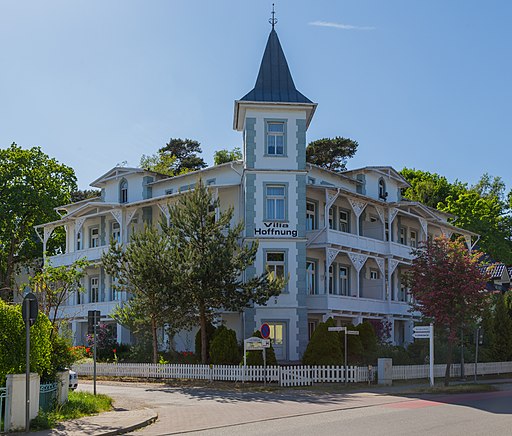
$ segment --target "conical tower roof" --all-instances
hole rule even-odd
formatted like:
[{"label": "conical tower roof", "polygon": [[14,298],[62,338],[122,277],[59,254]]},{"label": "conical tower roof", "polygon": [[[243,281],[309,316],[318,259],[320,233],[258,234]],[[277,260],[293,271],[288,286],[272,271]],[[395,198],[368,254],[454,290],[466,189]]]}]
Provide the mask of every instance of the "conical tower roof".
[{"label": "conical tower roof", "polygon": [[310,104],[314,103],[297,90],[293,81],[285,56],[275,29],[273,28],[270,33],[262,60],[254,89],[244,96],[240,101],[263,102],[288,103],[306,103]]}]

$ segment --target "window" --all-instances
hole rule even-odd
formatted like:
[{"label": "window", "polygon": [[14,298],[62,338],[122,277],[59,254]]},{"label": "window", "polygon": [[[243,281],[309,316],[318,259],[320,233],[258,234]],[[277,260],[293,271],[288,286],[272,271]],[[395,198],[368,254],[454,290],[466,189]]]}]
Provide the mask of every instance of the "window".
[{"label": "window", "polygon": [[285,152],[285,143],[284,145],[285,137],[285,126],[284,122],[275,122],[267,122],[267,155],[276,156],[284,156]]},{"label": "window", "polygon": [[266,219],[271,220],[285,220],[285,187],[282,185],[270,185],[266,187]]},{"label": "window", "polygon": [[370,270],[370,280],[378,280],[379,276],[379,272],[377,270],[371,269]]},{"label": "window", "polygon": [[76,238],[76,250],[81,250],[82,248],[81,236],[81,232],[78,232]]},{"label": "window", "polygon": [[338,230],[344,232],[350,232],[350,220],[349,222],[350,217],[349,212],[345,210],[339,210],[339,223]]},{"label": "window", "polygon": [[166,190],[165,191],[165,195],[169,195],[173,194],[173,189],[171,188]]},{"label": "window", "polygon": [[274,273],[278,277],[284,278],[285,274],[285,252],[266,252],[266,266],[267,270]]},{"label": "window", "polygon": [[330,229],[335,229],[334,221],[335,211],[335,207],[333,206],[329,208],[328,217],[329,230]]},{"label": "window", "polygon": [[77,290],[76,293],[76,304],[83,304],[83,300],[81,291]]},{"label": "window", "polygon": [[93,227],[91,228],[90,229],[90,233],[89,246],[90,248],[94,248],[99,247],[99,241],[100,243],[99,234],[99,227]]},{"label": "window", "polygon": [[349,268],[345,266],[341,266],[340,265],[338,274],[339,278],[339,295],[348,296],[349,294]]},{"label": "window", "polygon": [[120,291],[117,289],[118,281],[117,279],[111,276],[110,277],[110,283],[111,297],[111,301],[121,300],[120,299]]},{"label": "window", "polygon": [[388,194],[386,191],[386,186],[384,180],[381,178],[378,183],[378,186],[379,198],[385,201],[388,195]]},{"label": "window", "polygon": [[407,242],[407,229],[404,227],[400,227],[399,232],[399,239],[400,243],[405,245]]},{"label": "window", "polygon": [[119,243],[121,242],[120,227],[119,223],[117,221],[113,221],[111,224],[111,240],[112,238],[115,242]]},{"label": "window", "polygon": [[316,278],[316,262],[312,261],[307,261],[306,263],[307,279],[307,288],[308,294],[312,295],[316,295],[318,292],[317,293]]},{"label": "window", "polygon": [[336,288],[334,270],[334,265],[330,265],[332,266],[329,266],[329,288],[328,290],[329,294],[336,294]]},{"label": "window", "polygon": [[307,231],[314,230],[317,228],[316,221],[316,204],[313,202],[307,201],[306,204],[306,229]]},{"label": "window", "polygon": [[128,185],[127,181],[123,179],[120,184],[120,203],[127,203],[128,201]]},{"label": "window", "polygon": [[89,290],[90,294],[89,301],[91,303],[95,303],[99,302],[99,278],[97,277],[91,277],[90,280],[90,285]]},{"label": "window", "polygon": [[214,177],[213,179],[209,179],[206,181],[206,185],[209,186],[215,185],[216,181],[216,180]]},{"label": "window", "polygon": [[386,241],[390,241],[389,234],[389,223],[387,220],[385,223],[385,239]]},{"label": "window", "polygon": [[411,229],[409,236],[409,243],[411,247],[417,247],[417,235],[416,231],[412,231]]}]

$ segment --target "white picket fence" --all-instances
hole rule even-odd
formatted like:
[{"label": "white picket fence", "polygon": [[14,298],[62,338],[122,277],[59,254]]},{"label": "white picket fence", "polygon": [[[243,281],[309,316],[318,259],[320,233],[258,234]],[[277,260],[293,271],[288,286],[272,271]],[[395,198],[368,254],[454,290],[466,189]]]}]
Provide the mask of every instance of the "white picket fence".
[{"label": "white picket fence", "polygon": [[[315,383],[345,383],[345,372],[343,366],[268,366],[266,369],[262,366],[206,365],[182,364],[112,363],[97,363],[97,376],[154,378],[171,379],[189,379],[249,382],[271,382],[278,383],[282,386],[306,386]],[[393,380],[424,379],[429,377],[429,364],[425,365],[405,365],[393,366]],[[477,375],[499,374],[512,373],[512,362],[493,362],[491,363],[478,363]],[[369,371],[367,367],[348,366],[347,382],[351,383],[362,382],[367,382],[369,378]],[[76,364],[73,368],[79,375],[93,376],[93,363]],[[442,364],[435,364],[434,369],[434,377],[444,377],[446,365]],[[465,368],[465,376],[473,376],[475,372],[475,363],[466,363]],[[451,368],[451,377],[460,377],[460,364],[454,364]],[[371,375],[373,381],[378,370],[375,366]]]},{"label": "white picket fence", "polygon": [[[97,376],[154,378],[171,379],[188,379],[254,382],[273,382],[278,383],[282,386],[304,386],[316,383],[326,383],[345,382],[344,366],[268,366],[266,369],[262,366],[206,365],[180,364],[115,363],[97,363]],[[362,367],[348,366],[347,382],[368,382],[368,368]],[[76,364],[73,368],[79,375],[93,376],[93,363]]]},{"label": "white picket fence", "polygon": [[[393,380],[402,380],[428,378],[429,376],[429,364],[425,365],[405,365],[393,366]],[[512,362],[489,362],[487,363],[478,363],[477,368],[477,375],[484,375],[512,373]],[[434,364],[434,377],[444,377],[446,368],[446,364]],[[465,376],[473,376],[475,373],[475,363],[466,363],[464,366],[464,370]],[[451,377],[461,377],[461,364],[452,364],[450,374]]]}]

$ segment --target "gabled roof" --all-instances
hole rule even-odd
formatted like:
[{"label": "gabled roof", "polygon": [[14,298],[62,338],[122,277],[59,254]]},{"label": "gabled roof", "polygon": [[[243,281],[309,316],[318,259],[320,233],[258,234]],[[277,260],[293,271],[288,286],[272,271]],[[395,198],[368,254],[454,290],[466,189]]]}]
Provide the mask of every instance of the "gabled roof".
[{"label": "gabled roof", "polygon": [[240,101],[263,102],[286,103],[305,103],[312,104],[314,103],[296,89],[282,48],[276,32],[273,28],[270,33],[260,67],[255,86],[250,92],[240,99]]},{"label": "gabled roof", "polygon": [[146,173],[157,176],[161,176],[161,174],[155,172],[142,169],[141,168],[125,167],[116,166],[89,184],[91,186],[99,188],[103,187],[106,182],[113,179],[115,180],[121,178],[130,174],[141,173]]},{"label": "gabled roof", "polygon": [[410,187],[410,185],[406,179],[397,171],[393,167],[389,166],[367,166],[361,168],[346,170],[345,172],[346,174],[366,172],[376,172],[391,178],[398,182],[403,187]]}]

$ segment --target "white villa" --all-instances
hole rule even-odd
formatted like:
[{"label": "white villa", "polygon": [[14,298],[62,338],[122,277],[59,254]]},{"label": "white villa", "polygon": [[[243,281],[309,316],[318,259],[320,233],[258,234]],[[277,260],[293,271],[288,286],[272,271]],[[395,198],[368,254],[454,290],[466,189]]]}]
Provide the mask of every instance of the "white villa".
[{"label": "white villa", "polygon": [[[112,280],[101,266],[101,256],[113,238],[124,244],[146,223],[156,223],[168,214],[167,208],[182,192],[193,189],[199,178],[219,197],[222,209],[234,206],[234,220],[244,220],[246,240],[259,239],[259,250],[255,264],[246,271],[247,276],[262,273],[267,266],[280,274],[289,275],[287,286],[278,297],[272,297],[266,306],[256,306],[239,313],[219,313],[219,319],[236,331],[239,340],[249,337],[263,323],[269,323],[277,358],[282,361],[298,361],[304,352],[311,334],[319,322],[332,317],[340,324],[347,322],[357,324],[369,319],[386,320],[391,327],[391,339],[396,344],[411,342],[414,316],[409,310],[407,290],[400,279],[412,260],[411,249],[428,236],[461,234],[470,248],[477,235],[448,224],[450,216],[419,203],[402,200],[400,193],[408,184],[398,172],[389,166],[370,166],[337,173],[306,163],[306,133],[318,106],[296,89],[276,32],[273,28],[269,36],[254,89],[235,102],[233,128],[243,134],[243,160],[224,164],[172,178],[138,168],[115,167],[92,182],[91,186],[101,189],[101,197],[59,207],[60,220],[38,226],[45,247],[54,229],[63,225],[67,234],[65,253],[50,257],[53,266],[70,264],[78,258],[85,257],[91,261],[84,284],[87,293],[70,295],[60,315],[69,320],[77,344],[83,343],[87,330],[87,311],[94,309],[107,316],[107,322],[114,322],[108,315],[116,305],[126,301],[128,296],[112,288]],[[179,335],[174,341],[178,350],[193,349],[192,333]],[[117,342],[128,343],[132,340],[129,330],[117,325]]]}]

